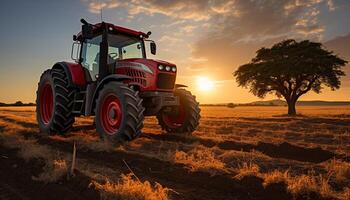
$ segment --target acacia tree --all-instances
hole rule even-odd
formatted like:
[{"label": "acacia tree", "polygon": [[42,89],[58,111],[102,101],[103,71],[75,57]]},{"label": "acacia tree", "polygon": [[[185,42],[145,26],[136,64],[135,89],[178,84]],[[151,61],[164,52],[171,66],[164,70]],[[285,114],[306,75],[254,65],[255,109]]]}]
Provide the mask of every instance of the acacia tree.
[{"label": "acacia tree", "polygon": [[295,106],[298,98],[311,90],[319,94],[324,86],[330,87],[332,90],[339,89],[341,83],[339,78],[346,75],[340,68],[348,62],[340,58],[331,51],[324,49],[321,43],[313,42],[306,40],[300,42],[290,39],[275,44],[270,48],[262,48],[257,51],[256,56],[248,63],[240,66],[234,73],[238,85],[246,88],[250,88],[250,92],[259,97],[264,98],[269,93],[275,94],[279,97],[284,97],[288,105],[288,115],[296,115],[296,111]]}]

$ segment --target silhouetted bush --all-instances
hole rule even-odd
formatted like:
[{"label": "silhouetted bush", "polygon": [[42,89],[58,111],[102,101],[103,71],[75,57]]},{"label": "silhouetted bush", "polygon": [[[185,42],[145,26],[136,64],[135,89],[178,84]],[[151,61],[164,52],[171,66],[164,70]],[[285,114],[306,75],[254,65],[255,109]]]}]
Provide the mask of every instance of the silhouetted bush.
[{"label": "silhouetted bush", "polygon": [[233,108],[237,106],[233,103],[228,103],[227,106],[229,108]]},{"label": "silhouetted bush", "polygon": [[12,105],[17,106],[23,106],[24,105],[23,102],[19,101],[16,102]]}]

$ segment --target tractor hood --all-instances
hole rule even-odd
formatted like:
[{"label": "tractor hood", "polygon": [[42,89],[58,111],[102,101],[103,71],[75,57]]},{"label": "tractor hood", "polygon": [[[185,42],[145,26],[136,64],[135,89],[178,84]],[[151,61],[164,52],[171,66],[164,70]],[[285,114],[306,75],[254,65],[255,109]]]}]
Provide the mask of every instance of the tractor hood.
[{"label": "tractor hood", "polygon": [[121,60],[117,62],[115,72],[117,74],[123,74],[131,77],[131,80],[127,81],[128,84],[133,85],[138,87],[138,90],[142,92],[147,91],[157,91],[172,92],[174,88],[176,79],[176,72],[177,70],[175,65],[171,63],[164,61],[149,59],[124,59],[126,60]]},{"label": "tractor hood", "polygon": [[143,71],[148,72],[146,73],[156,74],[158,69],[158,66],[161,65],[165,66],[176,67],[176,65],[165,61],[152,59],[146,59],[139,58],[135,59],[126,59],[118,61],[116,65],[116,68],[121,68],[128,67]]}]

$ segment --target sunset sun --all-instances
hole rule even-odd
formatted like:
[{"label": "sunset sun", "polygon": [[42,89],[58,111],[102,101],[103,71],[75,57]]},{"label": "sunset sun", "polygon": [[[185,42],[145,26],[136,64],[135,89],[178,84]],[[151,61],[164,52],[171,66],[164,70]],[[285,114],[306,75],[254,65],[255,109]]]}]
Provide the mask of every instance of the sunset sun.
[{"label": "sunset sun", "polygon": [[197,82],[197,83],[199,90],[204,91],[211,91],[214,87],[214,83],[213,81],[206,77],[198,77]]}]

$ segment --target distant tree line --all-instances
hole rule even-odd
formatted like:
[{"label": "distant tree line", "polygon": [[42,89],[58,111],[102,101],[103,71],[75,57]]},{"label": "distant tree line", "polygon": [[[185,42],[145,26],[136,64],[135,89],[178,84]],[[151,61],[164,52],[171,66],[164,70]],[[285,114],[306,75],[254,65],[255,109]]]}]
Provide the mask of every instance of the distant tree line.
[{"label": "distant tree line", "polygon": [[6,103],[0,102],[0,107],[11,106],[34,106],[37,104],[33,103],[24,103],[21,101],[17,101],[14,103],[8,103],[10,104]]},{"label": "distant tree line", "polygon": [[252,102],[254,103],[235,103],[219,104],[202,104],[199,106],[208,107],[223,107],[234,108],[238,106],[287,106],[285,105],[281,105],[275,104],[272,102],[263,103],[259,104],[260,103],[256,103]]},{"label": "distant tree line", "polygon": [[240,66],[234,73],[238,86],[249,88],[251,93],[258,97],[263,98],[268,94],[274,94],[278,97],[282,97],[286,100],[288,107],[288,115],[292,116],[296,115],[296,103],[301,96],[311,91],[319,94],[324,87],[328,87],[332,90],[339,89],[341,84],[341,78],[346,73],[341,69],[349,62],[340,57],[332,51],[328,51],[321,43],[306,40],[298,42],[292,39],[288,39],[275,44],[270,48],[263,47],[256,52],[256,55],[250,62]]}]

